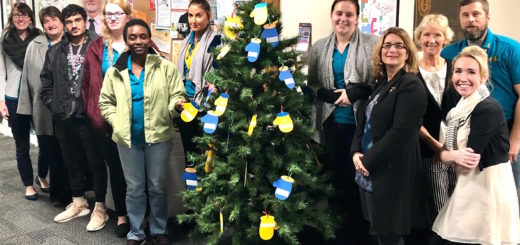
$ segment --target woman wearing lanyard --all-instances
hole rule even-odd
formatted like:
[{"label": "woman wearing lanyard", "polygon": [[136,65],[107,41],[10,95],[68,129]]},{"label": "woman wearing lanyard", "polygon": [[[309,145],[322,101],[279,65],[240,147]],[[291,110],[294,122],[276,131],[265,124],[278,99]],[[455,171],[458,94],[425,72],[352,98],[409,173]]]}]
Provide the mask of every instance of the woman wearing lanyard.
[{"label": "woman wearing lanyard", "polygon": [[[0,45],[0,115],[7,120],[12,132],[16,147],[16,156],[19,173],[25,188],[25,198],[29,200],[37,200],[37,194],[33,186],[33,176],[31,159],[29,155],[30,145],[29,141],[30,135],[31,116],[25,115],[17,114],[18,100],[21,84],[21,79],[25,56],[28,45],[32,40],[41,34],[41,31],[34,27],[34,14],[30,7],[24,3],[15,3],[9,16],[7,25],[2,34]],[[48,162],[42,161],[40,176],[44,180],[48,171]]]},{"label": "woman wearing lanyard", "polygon": [[[124,0],[107,0],[103,8],[102,25],[102,33],[100,37],[93,41],[86,51],[84,65],[84,72],[82,84],[82,95],[88,118],[96,133],[96,140],[101,147],[103,157],[110,172],[110,179],[113,201],[118,218],[115,232],[118,237],[125,237],[130,228],[126,217],[127,213],[125,204],[126,190],[126,184],[117,149],[117,145],[110,139],[112,128],[103,120],[98,104],[103,78],[106,72],[117,60],[120,54],[125,50],[126,46],[123,37],[123,30],[124,26],[132,17],[132,9],[130,4]],[[105,165],[103,163],[93,174],[97,174],[105,191],[107,187],[107,174]],[[105,207],[100,207],[98,212],[93,212],[91,216],[100,216],[97,219],[100,224],[92,224],[90,228],[93,230],[98,229],[104,222],[106,214],[104,211]],[[100,197],[96,202],[96,206],[104,206],[104,197]]]},{"label": "woman wearing lanyard", "polygon": [[[192,0],[189,5],[188,10],[188,19],[191,30],[190,35],[183,40],[181,47],[182,47],[178,57],[177,68],[183,77],[187,95],[190,101],[200,105],[204,92],[211,90],[214,91],[215,87],[210,83],[204,79],[204,75],[213,68],[213,56],[209,50],[220,43],[220,35],[211,30],[209,23],[211,16],[211,11],[209,3],[205,0]],[[189,152],[197,152],[198,150],[192,140],[194,137],[202,134],[202,130],[197,119],[190,122],[180,121],[179,125],[185,156],[185,163],[189,165],[187,154]]]}]

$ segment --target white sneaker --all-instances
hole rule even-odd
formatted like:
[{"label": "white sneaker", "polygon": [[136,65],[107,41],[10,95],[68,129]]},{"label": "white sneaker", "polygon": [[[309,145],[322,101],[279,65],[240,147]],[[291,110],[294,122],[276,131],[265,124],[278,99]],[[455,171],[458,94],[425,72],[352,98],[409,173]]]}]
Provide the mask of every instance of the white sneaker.
[{"label": "white sneaker", "polygon": [[67,222],[75,218],[85,216],[89,214],[90,212],[87,201],[83,198],[80,199],[76,199],[65,208],[67,209],[56,216],[55,215],[54,221],[58,223],[62,223]]},{"label": "white sneaker", "polygon": [[91,215],[90,221],[86,227],[86,230],[90,232],[101,230],[105,225],[109,218],[109,217],[106,213],[106,209],[102,207],[96,203],[96,205]]}]

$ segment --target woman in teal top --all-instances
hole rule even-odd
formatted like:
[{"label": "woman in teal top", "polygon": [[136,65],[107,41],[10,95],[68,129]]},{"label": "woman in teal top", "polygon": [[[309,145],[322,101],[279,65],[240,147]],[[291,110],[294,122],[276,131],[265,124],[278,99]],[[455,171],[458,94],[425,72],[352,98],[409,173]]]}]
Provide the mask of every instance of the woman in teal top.
[{"label": "woman in teal top", "polygon": [[[369,242],[363,239],[368,237],[367,233],[368,227],[362,217],[354,176],[355,172],[350,153],[350,147],[356,124],[354,113],[359,98],[368,97],[369,89],[368,84],[372,79],[370,60],[372,48],[378,39],[373,36],[361,33],[357,27],[359,12],[359,5],[357,0],[335,0],[332,5],[330,17],[334,32],[328,37],[319,40],[313,44],[310,58],[308,74],[308,83],[315,95],[312,114],[312,121],[315,132],[313,139],[326,147],[326,155],[323,160],[334,175],[333,180],[337,193],[336,197],[329,201],[332,207],[337,209],[344,221],[341,227],[336,233],[337,243],[342,244],[348,243],[363,244]],[[364,87],[368,89],[365,93],[354,93],[352,87]]]}]

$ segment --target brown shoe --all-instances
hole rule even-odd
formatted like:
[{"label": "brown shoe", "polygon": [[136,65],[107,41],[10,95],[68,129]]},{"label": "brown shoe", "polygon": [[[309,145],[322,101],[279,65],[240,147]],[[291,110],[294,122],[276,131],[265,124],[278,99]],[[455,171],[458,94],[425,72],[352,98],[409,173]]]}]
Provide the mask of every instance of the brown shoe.
[{"label": "brown shoe", "polygon": [[156,245],[168,245],[169,243],[168,236],[166,235],[153,235],[152,242],[151,244]]},{"label": "brown shoe", "polygon": [[141,245],[145,244],[145,241],[147,240],[141,240],[143,241],[129,239],[126,244],[129,245]]}]

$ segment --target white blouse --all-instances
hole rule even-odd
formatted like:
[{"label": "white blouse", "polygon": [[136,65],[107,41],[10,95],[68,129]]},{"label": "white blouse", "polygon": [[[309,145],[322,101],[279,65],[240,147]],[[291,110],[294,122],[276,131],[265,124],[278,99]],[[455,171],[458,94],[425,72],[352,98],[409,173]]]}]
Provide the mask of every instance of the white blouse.
[{"label": "white blouse", "polygon": [[440,108],[445,87],[446,78],[447,72],[447,63],[444,64],[444,65],[439,71],[435,72],[431,72],[426,70],[421,67],[419,67],[420,72],[430,93],[434,98],[439,106]]}]

